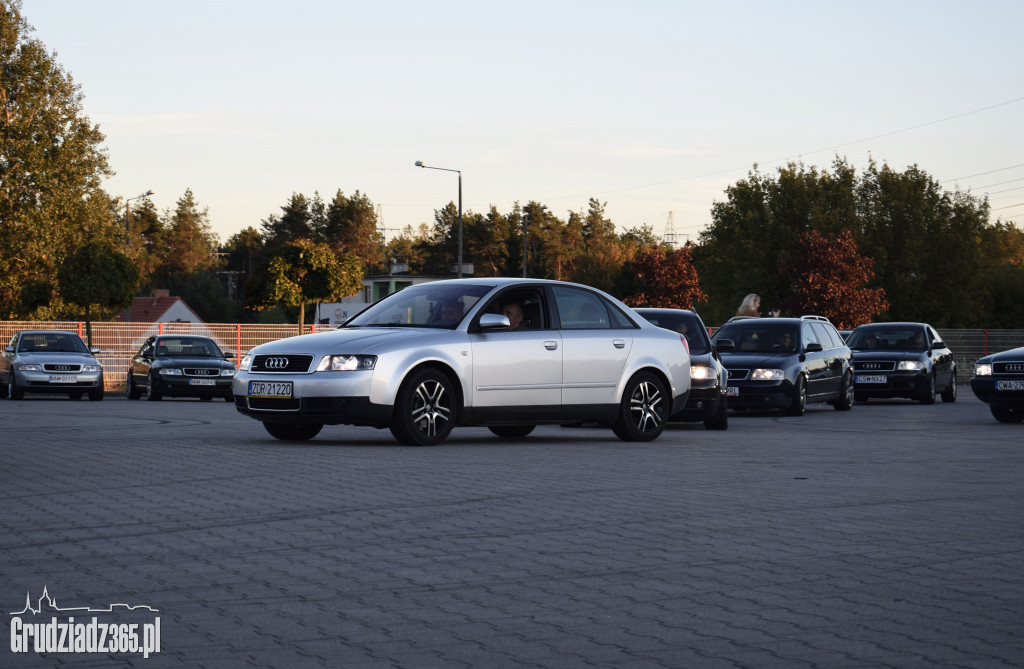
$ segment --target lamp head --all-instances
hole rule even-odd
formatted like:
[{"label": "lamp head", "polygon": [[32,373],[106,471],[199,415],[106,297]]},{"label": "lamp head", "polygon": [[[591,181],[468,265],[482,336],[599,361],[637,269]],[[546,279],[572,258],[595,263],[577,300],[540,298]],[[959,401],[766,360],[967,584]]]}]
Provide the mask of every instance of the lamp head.
[{"label": "lamp head", "polygon": [[425,167],[424,163],[421,161],[417,160],[415,163],[415,166],[421,167]]}]

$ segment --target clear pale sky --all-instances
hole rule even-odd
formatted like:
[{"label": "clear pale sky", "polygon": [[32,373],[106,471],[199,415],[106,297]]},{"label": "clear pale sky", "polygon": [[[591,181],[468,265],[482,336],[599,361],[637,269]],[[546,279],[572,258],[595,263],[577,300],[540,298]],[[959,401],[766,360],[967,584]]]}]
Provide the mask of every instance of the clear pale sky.
[{"label": "clear pale sky", "polygon": [[914,163],[948,187],[989,194],[994,217],[1024,223],[1024,58],[1021,54],[1024,1],[703,2],[631,0],[474,2],[295,0],[289,2],[193,0],[23,0],[23,15],[84,93],[84,113],[105,132],[110,165],[118,173],[104,185],[113,196],[132,197],[152,188],[158,210],[170,209],[189,187],[222,240],[277,213],[294,191],[330,199],[337,190],[365,193],[379,208],[389,237],[407,224],[432,223],[434,210],[458,199],[456,174],[416,168],[414,161],[463,171],[463,210],[486,213],[492,204],[505,214],[519,201],[538,200],[562,218],[598,197],[620,231],[647,224],[663,235],[671,212],[676,234],[694,239],[709,222],[712,203],[756,164],[767,173],[792,160],[827,169],[837,152],[861,172],[871,158],[902,171]]}]

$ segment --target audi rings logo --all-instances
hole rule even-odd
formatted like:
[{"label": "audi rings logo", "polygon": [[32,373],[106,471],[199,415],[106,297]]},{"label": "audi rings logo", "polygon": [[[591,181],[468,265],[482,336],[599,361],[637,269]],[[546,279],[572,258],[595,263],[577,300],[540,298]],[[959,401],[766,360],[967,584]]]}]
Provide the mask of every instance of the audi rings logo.
[{"label": "audi rings logo", "polygon": [[865,363],[863,366],[864,369],[880,369],[881,367],[880,363]]},{"label": "audi rings logo", "polygon": [[284,357],[268,357],[265,361],[264,365],[266,369],[279,370],[286,369],[288,365],[288,359]]},{"label": "audi rings logo", "polygon": [[1008,363],[1006,366],[1006,372],[1024,372],[1024,363]]}]

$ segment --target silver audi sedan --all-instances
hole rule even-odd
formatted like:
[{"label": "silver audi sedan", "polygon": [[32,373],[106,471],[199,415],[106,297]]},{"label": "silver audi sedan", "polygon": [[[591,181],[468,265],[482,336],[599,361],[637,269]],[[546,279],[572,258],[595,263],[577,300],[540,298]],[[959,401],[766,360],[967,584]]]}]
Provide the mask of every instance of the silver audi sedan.
[{"label": "silver audi sedan", "polygon": [[336,330],[278,340],[254,348],[245,355],[232,385],[237,410],[261,422],[272,436],[288,440],[309,440],[326,425],[344,424],[388,427],[399,442],[410,445],[433,445],[442,442],[456,426],[487,426],[498,437],[526,437],[536,425],[591,421],[608,426],[625,441],[650,441],[661,435],[667,418],[684,407],[690,390],[690,362],[681,336],[654,326],[613,297],[584,285],[548,280],[484,278],[438,281],[408,287],[375,303]]},{"label": "silver audi sedan", "polygon": [[63,331],[35,330],[18,332],[12,338],[0,358],[0,380],[5,384],[7,397],[14,400],[21,400],[26,393],[53,393],[68,394],[71,399],[80,399],[86,392],[91,400],[102,400],[104,395],[103,367],[93,355],[100,350],[94,347],[90,349],[76,333]]}]

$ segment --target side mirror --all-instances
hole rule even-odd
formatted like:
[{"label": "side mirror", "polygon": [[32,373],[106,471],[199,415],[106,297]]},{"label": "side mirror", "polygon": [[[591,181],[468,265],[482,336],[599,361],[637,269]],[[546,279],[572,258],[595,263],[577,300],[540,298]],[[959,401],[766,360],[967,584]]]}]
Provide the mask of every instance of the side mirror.
[{"label": "side mirror", "polygon": [[100,348],[95,346],[91,346],[93,347],[89,347],[89,349],[90,353],[94,355],[100,353]]},{"label": "side mirror", "polygon": [[720,353],[725,352],[731,352],[735,350],[735,345],[733,340],[729,339],[721,339],[716,342],[714,346],[716,352]]},{"label": "side mirror", "polygon": [[821,344],[817,342],[813,342],[808,344],[805,349],[805,353],[822,352],[823,348]]},{"label": "side mirror", "polygon": [[224,353],[225,358],[230,359],[232,359],[236,357],[236,355],[234,351],[228,351]]},{"label": "side mirror", "polygon": [[479,326],[482,331],[493,330],[507,330],[510,326],[510,321],[504,314],[498,314],[484,313],[479,320]]},{"label": "side mirror", "polygon": [[946,346],[944,342],[940,341],[934,341],[931,345],[932,350],[933,349],[937,349],[946,348]]},{"label": "side mirror", "polygon": [[5,347],[5,352],[8,353],[13,353],[14,351],[14,347],[9,345]]}]

